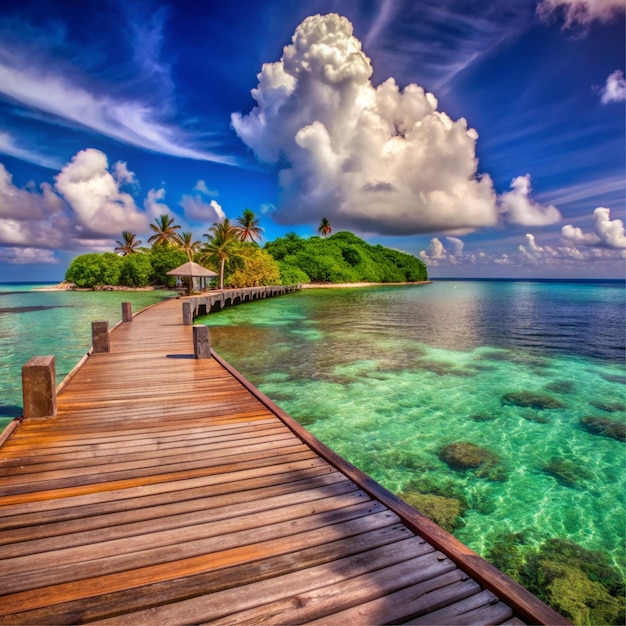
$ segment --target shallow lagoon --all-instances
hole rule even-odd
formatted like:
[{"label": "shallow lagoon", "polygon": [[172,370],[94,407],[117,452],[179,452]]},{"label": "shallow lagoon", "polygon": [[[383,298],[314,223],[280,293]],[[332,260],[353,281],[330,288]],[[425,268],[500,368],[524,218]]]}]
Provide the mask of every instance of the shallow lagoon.
[{"label": "shallow lagoon", "polygon": [[[310,291],[225,310],[198,320],[211,326],[211,342],[218,352],[313,434],[395,493],[413,490],[459,497],[466,507],[454,535],[483,555],[505,534],[528,529],[539,544],[549,537],[565,538],[588,549],[609,553],[617,567],[624,568],[625,504],[624,441],[593,433],[580,423],[586,417],[606,418],[623,424],[626,395],[624,356],[624,283],[566,283],[471,281],[442,281],[429,286]],[[455,442],[470,442],[497,454],[499,461],[489,471],[453,469],[439,457],[442,447]],[[519,392],[532,392],[535,396],[518,396]]]}]

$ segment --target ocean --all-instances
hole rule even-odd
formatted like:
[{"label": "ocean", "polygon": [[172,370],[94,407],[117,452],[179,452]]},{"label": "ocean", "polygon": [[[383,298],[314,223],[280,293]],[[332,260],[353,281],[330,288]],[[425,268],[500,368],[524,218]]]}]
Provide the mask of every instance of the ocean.
[{"label": "ocean", "polygon": [[[625,287],[623,282],[447,281],[422,286],[393,286],[359,289],[313,290],[229,309],[197,320],[210,326],[211,346],[314,435],[396,494],[427,493],[459,500],[462,510],[454,529],[455,536],[483,556],[522,532],[524,542],[539,545],[555,537],[610,556],[614,565],[624,572],[625,506],[625,441],[608,436],[602,426],[624,425],[626,396]],[[479,448],[485,464],[468,468],[448,453],[465,449],[471,455]]]},{"label": "ocean", "polygon": [[[624,424],[626,396],[625,284],[620,281],[499,281],[439,280],[430,285],[311,290],[234,307],[196,321],[209,325],[212,347],[314,435],[393,492],[408,498],[436,495],[444,505],[456,501],[453,534],[485,557],[512,538],[538,547],[553,537],[608,556],[623,575],[626,505]],[[33,355],[56,354],[59,382],[90,347],[90,321],[108,319],[111,326],[121,319],[121,301],[132,301],[134,310],[160,300],[162,292],[87,292],[37,291],[34,285],[0,285],[0,419],[7,421],[21,412],[20,367]]]}]

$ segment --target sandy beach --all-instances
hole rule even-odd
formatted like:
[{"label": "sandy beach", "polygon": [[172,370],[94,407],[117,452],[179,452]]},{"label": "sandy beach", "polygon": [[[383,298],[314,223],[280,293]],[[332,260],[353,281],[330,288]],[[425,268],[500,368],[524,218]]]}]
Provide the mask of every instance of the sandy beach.
[{"label": "sandy beach", "polygon": [[359,288],[370,287],[393,286],[416,285],[432,284],[432,281],[419,281],[417,282],[405,282],[383,283],[357,282],[359,283],[316,283],[302,284],[302,289],[336,288]]}]

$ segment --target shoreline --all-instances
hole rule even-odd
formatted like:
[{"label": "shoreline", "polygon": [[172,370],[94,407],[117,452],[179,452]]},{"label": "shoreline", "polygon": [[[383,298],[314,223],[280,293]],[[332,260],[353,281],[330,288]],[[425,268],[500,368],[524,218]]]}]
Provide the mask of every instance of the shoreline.
[{"label": "shoreline", "polygon": [[362,288],[388,286],[415,286],[431,284],[433,281],[429,280],[427,281],[405,282],[398,282],[376,283],[369,282],[347,283],[314,283],[302,284],[302,289],[312,289],[343,288]]},{"label": "shoreline", "polygon": [[[355,288],[380,287],[383,286],[415,286],[432,284],[432,281],[426,281],[376,283],[370,282],[344,283],[309,283],[301,285],[302,289]],[[155,291],[159,290],[168,291],[175,291],[175,288],[170,289],[152,286],[146,287],[105,286],[98,288],[80,288],[70,284],[62,283],[56,285],[52,285],[48,287],[38,287],[33,291]],[[209,290],[212,291],[220,291],[218,290]]]}]

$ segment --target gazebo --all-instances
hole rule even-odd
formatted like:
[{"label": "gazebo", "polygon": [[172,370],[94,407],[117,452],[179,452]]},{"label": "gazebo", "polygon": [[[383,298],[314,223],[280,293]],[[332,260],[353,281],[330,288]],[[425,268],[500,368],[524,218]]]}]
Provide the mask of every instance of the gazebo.
[{"label": "gazebo", "polygon": [[206,279],[209,278],[217,277],[218,274],[196,263],[190,261],[168,272],[167,275],[174,276],[178,278],[189,278],[189,294],[191,294],[195,287],[195,279],[198,279],[199,285],[199,290],[206,290]]}]

